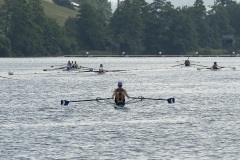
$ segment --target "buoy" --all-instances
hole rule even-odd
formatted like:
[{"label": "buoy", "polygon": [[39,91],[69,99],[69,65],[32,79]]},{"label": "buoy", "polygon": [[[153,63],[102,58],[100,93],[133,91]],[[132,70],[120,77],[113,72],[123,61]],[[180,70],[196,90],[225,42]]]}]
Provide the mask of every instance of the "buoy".
[{"label": "buoy", "polygon": [[9,71],[8,73],[9,75],[13,75],[14,74],[13,71]]}]

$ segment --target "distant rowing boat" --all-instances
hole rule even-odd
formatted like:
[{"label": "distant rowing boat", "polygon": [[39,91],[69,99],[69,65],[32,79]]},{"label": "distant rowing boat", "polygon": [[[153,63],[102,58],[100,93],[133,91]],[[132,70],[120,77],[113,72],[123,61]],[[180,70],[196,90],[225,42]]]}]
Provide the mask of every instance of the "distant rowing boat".
[{"label": "distant rowing boat", "polygon": [[220,68],[215,69],[211,68],[197,68],[197,70],[207,69],[208,70],[216,71],[222,69]]},{"label": "distant rowing boat", "polygon": [[236,67],[221,67],[216,69],[210,68],[197,68],[197,70],[207,69],[208,70],[214,71],[218,71],[224,68],[228,68],[231,69],[236,70]]}]

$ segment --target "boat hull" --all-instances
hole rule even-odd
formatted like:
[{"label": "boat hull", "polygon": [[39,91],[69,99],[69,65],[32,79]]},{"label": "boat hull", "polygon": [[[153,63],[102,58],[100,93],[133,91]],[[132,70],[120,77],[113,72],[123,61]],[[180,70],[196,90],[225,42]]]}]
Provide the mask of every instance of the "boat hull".
[{"label": "boat hull", "polygon": [[114,108],[117,109],[125,109],[125,104],[114,104]]}]

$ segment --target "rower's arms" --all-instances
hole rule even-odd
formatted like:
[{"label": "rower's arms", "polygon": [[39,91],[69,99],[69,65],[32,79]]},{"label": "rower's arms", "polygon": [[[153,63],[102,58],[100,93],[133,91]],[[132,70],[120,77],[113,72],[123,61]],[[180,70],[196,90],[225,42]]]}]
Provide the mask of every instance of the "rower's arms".
[{"label": "rower's arms", "polygon": [[114,99],[115,94],[116,96],[116,91],[115,89],[112,95],[112,99]]},{"label": "rower's arms", "polygon": [[131,97],[128,95],[126,90],[124,90],[124,92],[128,99],[129,98]]}]

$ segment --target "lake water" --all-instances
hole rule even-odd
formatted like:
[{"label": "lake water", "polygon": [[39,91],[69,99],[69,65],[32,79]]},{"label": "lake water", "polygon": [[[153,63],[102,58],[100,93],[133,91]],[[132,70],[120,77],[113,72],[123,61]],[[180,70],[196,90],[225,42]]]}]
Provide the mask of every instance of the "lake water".
[{"label": "lake water", "polygon": [[[221,159],[234,160],[240,159],[240,104],[239,100],[240,94],[240,57],[224,58],[217,57],[191,58],[194,64],[211,66],[215,60],[220,66],[234,67],[238,69],[224,68],[217,71],[212,71],[207,69],[197,70],[197,66],[189,67],[172,66],[183,63],[184,58],[179,57],[171,58],[164,57],[146,58],[131,58],[127,57],[117,58],[78,58],[0,58],[0,77],[0,160],[19,159],[23,160],[28,159],[69,159],[73,160],[86,159],[126,159],[130,160],[165,159],[209,159],[217,160]],[[112,101],[90,102],[72,102],[67,106],[60,105],[61,100],[70,100],[93,99],[98,97],[105,98],[111,97],[113,91],[117,86],[117,81],[122,81],[124,87],[132,97],[142,96],[146,98],[175,98],[175,104],[169,104],[165,101],[144,100],[126,104],[127,110],[114,110]],[[128,70],[120,72],[108,72],[102,75],[91,72],[66,72],[60,70],[48,71],[42,70],[54,66],[66,64],[68,60],[76,61],[82,66],[96,68],[102,63],[105,69],[112,70]],[[9,71],[15,72],[12,76],[8,75]]]}]

